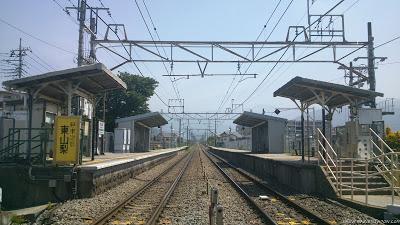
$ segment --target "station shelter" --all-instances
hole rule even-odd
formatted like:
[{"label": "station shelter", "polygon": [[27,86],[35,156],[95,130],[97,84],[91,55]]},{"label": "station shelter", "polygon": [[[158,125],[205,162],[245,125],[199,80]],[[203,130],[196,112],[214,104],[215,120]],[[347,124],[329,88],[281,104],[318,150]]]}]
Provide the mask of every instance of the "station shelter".
[{"label": "station shelter", "polygon": [[117,119],[115,120],[117,127],[114,133],[115,133],[114,152],[139,152],[148,151],[150,148],[150,128],[159,127],[168,123],[166,119],[158,112],[151,112],[143,114]]},{"label": "station shelter", "polygon": [[[369,127],[361,126],[360,122],[365,121],[364,116],[366,114],[371,115],[376,114],[377,109],[367,108],[363,108],[362,105],[367,105],[377,97],[383,97],[382,93],[339,84],[310,79],[301,77],[295,77],[274,92],[274,97],[284,97],[293,101],[301,112],[302,130],[302,158],[304,162],[304,145],[305,141],[304,134],[304,112],[312,105],[317,104],[322,107],[322,119],[323,123],[322,131],[318,129],[317,135],[323,136],[319,144],[325,146],[332,144],[332,131],[325,129],[325,121],[327,121],[331,129],[332,119],[334,111],[344,106],[349,106],[350,110],[350,120],[347,124],[346,135],[347,136],[345,145],[339,153],[339,155],[356,157],[360,156],[363,151],[359,149],[359,141],[364,138],[365,143],[360,144],[364,146],[370,145],[370,136]],[[373,149],[371,147],[367,152]],[[371,123],[373,119],[369,119]],[[379,117],[374,116],[379,120]],[[368,114],[364,112],[369,111]]]},{"label": "station shelter", "polygon": [[285,145],[285,135],[287,123],[287,119],[266,115],[245,111],[237,118],[232,122],[238,125],[251,128],[251,151],[255,153],[284,153]]},{"label": "station shelter", "polygon": [[2,111],[0,134],[1,149],[0,152],[0,162],[10,161],[27,162],[31,164],[40,164],[45,165],[53,159],[54,147],[54,125],[55,121],[58,116],[72,116],[77,115],[79,118],[78,135],[80,136],[76,139],[80,142],[80,153],[93,157],[96,148],[97,148],[95,140],[97,127],[95,120],[96,104],[98,99],[103,96],[106,92],[121,89],[126,89],[126,84],[102,64],[96,64],[46,73],[3,82],[3,85],[9,90],[9,94],[14,95],[13,101],[4,101]]}]

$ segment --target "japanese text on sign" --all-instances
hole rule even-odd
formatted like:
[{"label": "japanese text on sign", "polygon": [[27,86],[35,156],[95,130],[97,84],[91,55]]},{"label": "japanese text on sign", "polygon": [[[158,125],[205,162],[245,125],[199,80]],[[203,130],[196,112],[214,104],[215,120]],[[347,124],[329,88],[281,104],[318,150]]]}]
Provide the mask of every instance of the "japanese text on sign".
[{"label": "japanese text on sign", "polygon": [[80,145],[80,116],[57,116],[55,120],[55,143],[54,150],[55,148],[54,157],[54,162],[57,164],[78,164]]}]

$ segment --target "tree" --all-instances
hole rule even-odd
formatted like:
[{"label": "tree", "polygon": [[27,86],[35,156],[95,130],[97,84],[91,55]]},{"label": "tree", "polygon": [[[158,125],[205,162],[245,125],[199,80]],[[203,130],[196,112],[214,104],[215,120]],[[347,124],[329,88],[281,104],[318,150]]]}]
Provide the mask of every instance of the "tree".
[{"label": "tree", "polygon": [[400,149],[400,131],[393,132],[390,128],[386,128],[386,136],[384,137],[384,141],[395,151],[399,151]]},{"label": "tree", "polygon": [[[152,78],[144,77],[137,75],[130,74],[126,72],[120,72],[118,76],[127,84],[127,90],[120,90],[107,93],[106,104],[105,123],[105,127],[106,131],[113,132],[115,125],[114,121],[118,118],[121,118],[149,112],[148,103],[147,103],[150,98],[155,92],[158,82]],[[97,108],[97,117],[102,119],[103,112],[103,108],[101,104]]]}]

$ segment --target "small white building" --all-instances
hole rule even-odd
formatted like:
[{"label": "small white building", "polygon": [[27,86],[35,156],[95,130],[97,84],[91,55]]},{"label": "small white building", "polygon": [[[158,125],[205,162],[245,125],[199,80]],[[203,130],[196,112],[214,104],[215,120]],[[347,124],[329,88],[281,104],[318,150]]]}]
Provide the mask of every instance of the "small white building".
[{"label": "small white building", "polygon": [[[117,129],[126,129],[126,132],[115,132],[115,143],[128,143],[125,141],[121,141],[117,139],[127,139],[129,143],[129,148],[124,150],[118,149],[120,147],[116,145],[114,151],[119,152],[135,152],[148,151],[150,148],[150,144],[151,140],[150,135],[150,128],[155,127],[159,127],[168,123],[165,119],[160,113],[156,112],[152,112],[128,117],[117,119],[115,121],[117,125]],[[128,138],[126,137],[126,133],[130,133]]]},{"label": "small white building", "polygon": [[283,153],[285,148],[285,136],[287,123],[287,119],[260,114],[244,111],[233,123],[239,125],[251,128],[251,151],[259,153]]}]

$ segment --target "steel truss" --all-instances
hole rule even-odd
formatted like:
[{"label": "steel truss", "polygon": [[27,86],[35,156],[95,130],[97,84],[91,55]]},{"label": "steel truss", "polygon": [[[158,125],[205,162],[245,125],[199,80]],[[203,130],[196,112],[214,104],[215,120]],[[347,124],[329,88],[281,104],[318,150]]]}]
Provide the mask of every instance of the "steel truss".
[{"label": "steel truss", "polygon": [[[93,42],[103,48],[109,50],[126,61],[113,68],[114,69],[127,63],[132,62],[153,62],[176,63],[277,63],[294,63],[298,62],[305,63],[333,63],[338,62],[357,51],[368,47],[368,42],[336,42],[288,41],[254,42],[211,41],[154,41],[132,40],[94,40]],[[129,49],[129,56],[124,56],[115,51],[111,51],[105,44],[109,44],[122,45]],[[276,54],[282,53],[291,50],[293,56],[287,60],[281,60],[277,59]],[[330,52],[329,56],[324,55],[324,59],[311,59],[311,56],[323,51]],[[296,52],[303,49],[315,49],[310,53],[301,57],[296,57]],[[140,52],[143,59],[137,59],[132,57],[132,51]],[[165,48],[169,56],[162,55],[158,53],[157,48]],[[258,57],[256,53],[261,49],[268,51]],[[347,50],[344,54],[338,54],[338,49]],[[247,57],[245,52],[250,52]]]},{"label": "steel truss", "polygon": [[166,113],[160,113],[167,116],[171,118],[172,119],[193,120],[198,121],[231,121],[241,114],[242,113],[228,112],[225,113],[221,112],[214,112],[216,113],[208,112],[170,112]]}]

